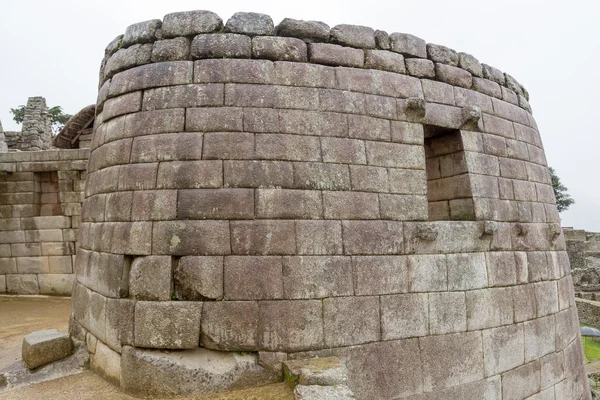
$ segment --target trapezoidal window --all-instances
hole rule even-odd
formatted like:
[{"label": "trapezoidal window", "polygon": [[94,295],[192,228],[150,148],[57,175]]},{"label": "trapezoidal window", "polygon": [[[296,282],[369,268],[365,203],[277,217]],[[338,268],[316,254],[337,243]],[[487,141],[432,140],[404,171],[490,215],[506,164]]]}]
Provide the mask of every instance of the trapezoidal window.
[{"label": "trapezoidal window", "polygon": [[475,214],[472,190],[467,167],[467,163],[460,131],[431,125],[424,125],[427,184],[428,208],[429,221],[450,220],[475,220]]},{"label": "trapezoidal window", "polygon": [[36,200],[36,202],[39,207],[38,215],[43,216],[54,216],[63,214],[59,196],[59,184],[57,171],[51,171],[47,172],[34,172],[34,181],[36,197],[39,196]]}]

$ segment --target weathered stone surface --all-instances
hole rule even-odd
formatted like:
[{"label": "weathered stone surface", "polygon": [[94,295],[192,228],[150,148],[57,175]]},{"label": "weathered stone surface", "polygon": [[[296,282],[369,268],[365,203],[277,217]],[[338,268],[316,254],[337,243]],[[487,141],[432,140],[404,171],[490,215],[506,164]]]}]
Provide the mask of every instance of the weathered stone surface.
[{"label": "weathered stone surface", "polygon": [[325,357],[323,358],[301,359],[284,361],[284,371],[287,381],[303,385],[333,386],[346,384],[348,371],[344,363],[338,357]]},{"label": "weathered stone surface", "polygon": [[389,35],[390,42],[390,46],[392,51],[403,54],[407,56],[417,57],[422,58],[427,58],[427,53],[426,44],[424,40],[413,35],[402,33],[393,33]]},{"label": "weathered stone surface", "polygon": [[378,49],[387,50],[391,49],[390,48],[390,44],[389,35],[386,31],[376,30],[375,31],[374,35],[375,37],[376,45]]},{"label": "weathered stone surface", "polygon": [[462,53],[462,51],[459,55],[459,59],[458,66],[468,71],[473,75],[477,77],[483,77],[483,69],[481,63],[473,56],[467,53]]},{"label": "weathered stone surface", "polygon": [[505,78],[504,73],[503,73],[499,70],[486,64],[482,64],[482,67],[483,77],[487,79],[495,82],[501,85],[505,85]]},{"label": "weathered stone surface", "polygon": [[216,14],[210,11],[201,11],[192,11],[171,13],[164,16],[161,29],[163,37],[168,38],[182,36],[187,36],[196,35],[202,33],[209,33],[217,31],[223,27],[223,23],[220,17]]},{"label": "weathered stone surface", "polygon": [[195,37],[191,44],[191,55],[192,59],[215,58],[251,58],[251,38],[245,35],[230,33],[217,33],[215,34],[202,34]]},{"label": "weathered stone surface", "polygon": [[429,43],[426,47],[427,51],[427,55],[429,59],[436,63],[441,63],[450,65],[454,66],[458,66],[459,56],[457,52],[445,46],[434,44]]},{"label": "weathered stone surface", "polygon": [[187,256],[180,259],[173,271],[174,295],[181,300],[197,300],[212,299],[219,300],[223,298],[223,257],[215,256]]},{"label": "weathered stone surface", "polygon": [[318,21],[305,21],[288,18],[284,18],[276,29],[276,33],[278,36],[293,37],[301,39],[308,43],[319,42],[326,42],[329,40],[330,32],[330,27],[325,23]]},{"label": "weathered stone surface", "polygon": [[265,14],[249,12],[237,12],[229,19],[225,25],[225,32],[239,33],[251,36],[262,35],[273,35],[274,27],[271,17]]},{"label": "weathered stone surface", "polygon": [[365,67],[373,69],[377,69],[404,74],[406,70],[404,62],[404,58],[401,54],[397,54],[389,51],[379,50],[367,50],[365,54]]},{"label": "weathered stone surface", "polygon": [[278,381],[278,376],[259,366],[254,354],[242,355],[215,351],[201,348],[182,352],[174,352],[166,353],[156,350],[144,350],[126,346],[123,351],[121,388],[127,393],[139,396],[164,397],[171,397],[177,395],[191,395],[210,392],[249,388],[261,384],[266,384]]},{"label": "weathered stone surface", "polygon": [[161,27],[163,21],[156,19],[138,23],[128,26],[122,39],[123,46],[127,47],[134,44],[143,43],[153,42],[156,37],[155,35],[157,30]]},{"label": "weathered stone surface", "polygon": [[26,335],[23,340],[22,351],[22,360],[29,369],[34,369],[41,366],[64,358],[72,354],[72,343],[69,335],[53,329],[51,330],[39,331]]},{"label": "weathered stone surface", "polygon": [[152,53],[152,62],[188,60],[190,53],[190,39],[183,37],[176,37],[178,38],[161,40],[154,43]]},{"label": "weathered stone surface", "polygon": [[[137,347],[176,349],[190,349],[198,347],[200,331],[200,323],[202,306],[202,302],[160,302],[138,301],[135,307],[135,325],[134,342]],[[153,329],[146,329],[151,325]]]},{"label": "weathered stone surface", "polygon": [[130,296],[135,299],[142,300],[167,301],[171,299],[171,281],[172,277],[171,264],[171,256],[148,256],[146,257],[136,257],[131,265],[129,288]]},{"label": "weathered stone surface", "polygon": [[330,33],[330,42],[346,46],[368,49],[374,49],[376,45],[375,41],[374,30],[369,27],[353,25],[342,24],[332,27]]},{"label": "weathered stone surface", "polygon": [[362,67],[364,64],[364,53],[362,50],[345,47],[334,44],[322,43],[311,43],[308,48],[309,54],[309,61],[313,63],[337,66]]},{"label": "weathered stone surface", "polygon": [[252,56],[255,58],[282,61],[307,62],[307,45],[301,40],[296,38],[274,37],[265,37],[259,36],[252,39]]}]

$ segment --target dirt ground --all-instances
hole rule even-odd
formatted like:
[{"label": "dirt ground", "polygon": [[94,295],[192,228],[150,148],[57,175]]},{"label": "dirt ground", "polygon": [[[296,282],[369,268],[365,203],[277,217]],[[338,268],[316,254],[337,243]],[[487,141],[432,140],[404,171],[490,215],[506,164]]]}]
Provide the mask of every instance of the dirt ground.
[{"label": "dirt ground", "polygon": [[24,335],[35,331],[49,329],[57,329],[64,332],[68,332],[68,323],[70,311],[70,298],[37,296],[0,296],[0,369],[10,366],[21,359],[21,347]]},{"label": "dirt ground", "polygon": [[[0,369],[10,366],[21,359],[21,346],[24,335],[34,331],[54,328],[68,333],[68,322],[70,311],[70,298],[35,296],[0,296]],[[114,386],[105,381],[89,370],[82,373],[13,390],[0,394],[0,400],[22,400],[41,399],[72,400],[134,400],[135,398],[122,393]],[[183,398],[180,400],[294,400],[293,392],[286,383],[280,383],[259,388],[240,391]]]}]

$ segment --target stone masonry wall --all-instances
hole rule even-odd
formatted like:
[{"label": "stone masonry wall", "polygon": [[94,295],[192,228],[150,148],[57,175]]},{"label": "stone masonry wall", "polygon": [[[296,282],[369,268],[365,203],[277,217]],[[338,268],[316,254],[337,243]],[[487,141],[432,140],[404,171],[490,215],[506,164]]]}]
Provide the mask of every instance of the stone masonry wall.
[{"label": "stone masonry wall", "polygon": [[252,366],[253,380],[233,366],[227,379],[210,380],[193,361],[207,352],[213,357],[234,357],[236,353],[281,354],[289,358],[330,355],[344,358],[349,370],[349,385],[359,399],[589,399],[569,264],[539,133],[530,112],[525,89],[511,77],[466,55],[403,33],[387,34],[370,28],[286,19],[276,28],[268,15],[238,12],[224,25],[215,13],[200,11],[174,14],[133,25],[108,46],[101,70],[97,112],[84,199],[73,298],[72,333],[90,343],[92,368],[127,392],[149,396],[172,396],[267,381],[264,373]]},{"label": "stone masonry wall", "polygon": [[6,140],[5,135],[3,130],[1,120],[0,122],[0,153],[6,152],[8,151],[8,147],[6,143]]},{"label": "stone masonry wall", "polygon": [[600,234],[586,231],[569,228],[564,228],[567,250],[572,268],[573,280],[577,296],[593,300],[600,300]]},{"label": "stone masonry wall", "polygon": [[29,97],[26,107],[21,132],[7,132],[6,137],[8,148],[25,151],[35,151],[44,150],[52,148],[52,135],[51,122],[46,101],[43,97]]},{"label": "stone masonry wall", "polygon": [[73,281],[73,268],[87,163],[89,152],[85,150],[51,150],[36,152],[12,152],[0,154],[0,293],[29,294],[70,295]]}]

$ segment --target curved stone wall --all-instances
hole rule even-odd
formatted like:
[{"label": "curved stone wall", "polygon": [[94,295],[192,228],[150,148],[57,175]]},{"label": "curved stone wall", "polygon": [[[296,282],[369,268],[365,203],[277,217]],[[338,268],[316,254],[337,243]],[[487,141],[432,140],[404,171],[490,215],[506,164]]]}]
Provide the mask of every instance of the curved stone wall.
[{"label": "curved stone wall", "polygon": [[[100,90],[83,209],[73,297],[72,333],[87,338],[92,354],[92,367],[129,392],[162,396],[239,387],[282,379],[260,359],[272,355],[291,358],[335,355],[347,361],[352,389],[359,399],[490,398],[521,399],[541,393],[544,398],[569,399],[589,398],[567,254],[541,142],[523,87],[511,77],[466,55],[400,32],[389,34],[363,27],[285,20],[275,29],[268,15],[239,12],[225,24],[212,12],[169,13],[164,19],[135,24],[108,46],[100,73]],[[201,368],[212,358],[227,358],[227,379]]]}]

